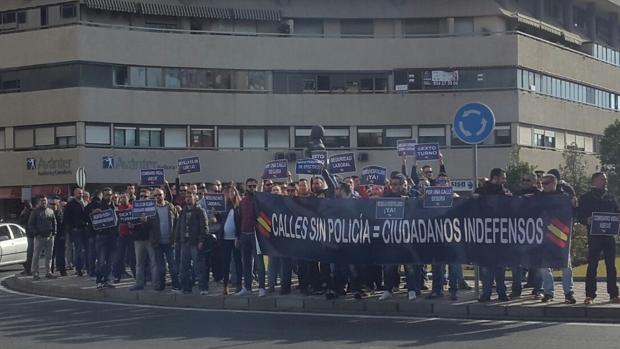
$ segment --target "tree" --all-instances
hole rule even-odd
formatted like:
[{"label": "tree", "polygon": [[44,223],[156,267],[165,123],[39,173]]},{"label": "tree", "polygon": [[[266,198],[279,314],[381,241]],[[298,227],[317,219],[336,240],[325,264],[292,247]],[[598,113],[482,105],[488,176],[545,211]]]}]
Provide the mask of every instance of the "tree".
[{"label": "tree", "polygon": [[620,121],[617,120],[605,129],[600,145],[600,158],[603,169],[607,172],[609,181],[609,189],[616,195],[620,194],[620,174],[618,173],[620,170]]},{"label": "tree", "polygon": [[512,151],[506,171],[507,181],[507,185],[510,191],[514,193],[520,190],[521,179],[524,175],[533,173],[536,167],[532,165],[527,162],[520,160],[520,149],[521,148],[517,147]]},{"label": "tree", "polygon": [[563,163],[559,167],[562,178],[567,182],[572,185],[575,191],[578,196],[586,192],[589,187],[589,180],[587,170],[587,161],[584,153],[578,151],[575,142],[571,145],[569,145],[562,155],[563,159]]}]

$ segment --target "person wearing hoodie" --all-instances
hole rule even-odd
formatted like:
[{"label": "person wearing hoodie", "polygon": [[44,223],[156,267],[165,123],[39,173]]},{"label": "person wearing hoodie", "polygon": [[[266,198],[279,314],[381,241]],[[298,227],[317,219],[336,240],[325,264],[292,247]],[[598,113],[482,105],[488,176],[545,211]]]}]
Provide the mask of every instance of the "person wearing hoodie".
[{"label": "person wearing hoodie", "polygon": [[[617,284],[617,271],[615,266],[616,246],[614,236],[593,235],[588,234],[588,265],[586,275],[586,297],[583,304],[589,305],[593,303],[596,296],[597,284],[596,275],[601,252],[604,257],[606,269],[607,292],[612,303],[620,303],[619,290]],[[592,213],[596,212],[615,213],[620,213],[620,209],[615,196],[607,190],[607,175],[602,172],[597,172],[592,175],[591,182],[592,186],[591,190],[584,194],[579,199],[579,206],[577,210],[577,220],[588,227],[589,233],[592,225]]]}]

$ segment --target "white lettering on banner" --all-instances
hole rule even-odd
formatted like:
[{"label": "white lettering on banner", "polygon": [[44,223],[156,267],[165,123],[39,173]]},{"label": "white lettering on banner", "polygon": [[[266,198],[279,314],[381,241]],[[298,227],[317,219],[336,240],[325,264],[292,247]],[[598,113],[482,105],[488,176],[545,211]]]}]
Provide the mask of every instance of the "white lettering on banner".
[{"label": "white lettering on banner", "polygon": [[[372,227],[374,231],[381,232],[372,236],[383,240],[384,244],[416,244],[461,243],[485,244],[522,245],[542,245],[544,236],[544,224],[542,218],[436,218],[432,219],[396,220],[385,220],[382,225]],[[272,231],[275,237],[290,239],[306,240],[322,243],[355,244],[371,244],[371,226],[368,219],[358,218],[327,218],[296,216],[273,213],[271,217]]]}]

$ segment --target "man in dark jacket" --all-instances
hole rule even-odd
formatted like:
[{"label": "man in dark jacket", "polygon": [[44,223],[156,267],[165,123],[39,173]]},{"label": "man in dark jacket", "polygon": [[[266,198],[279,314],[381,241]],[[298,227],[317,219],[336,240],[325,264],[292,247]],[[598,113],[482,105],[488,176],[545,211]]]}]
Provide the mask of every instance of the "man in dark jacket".
[{"label": "man in dark jacket", "polygon": [[[506,293],[505,276],[505,271],[503,266],[481,266],[483,290],[478,302],[486,302],[490,301],[492,290],[493,281],[495,280],[497,291],[499,301],[508,301],[509,299]],[[512,195],[509,190],[505,187],[506,181],[506,173],[503,169],[497,168],[493,168],[490,174],[490,180],[488,181],[481,187],[476,190],[475,196],[489,196],[493,195],[506,196],[510,196]]]},{"label": "man in dark jacket", "polygon": [[607,177],[605,173],[600,172],[594,173],[591,180],[592,186],[590,191],[582,195],[579,199],[579,206],[577,212],[577,220],[588,227],[588,264],[586,276],[586,297],[584,301],[585,304],[592,304],[596,296],[597,285],[596,278],[597,270],[601,252],[603,253],[606,268],[607,284],[607,291],[612,302],[616,303],[620,303],[619,292],[616,279],[617,275],[617,271],[615,265],[616,245],[614,236],[595,235],[591,235],[592,213],[620,213],[619,207],[615,197],[607,189]]},{"label": "man in dark jacket", "polygon": [[156,202],[156,214],[153,218],[152,227],[155,231],[155,236],[157,240],[154,246],[157,263],[158,275],[159,282],[158,286],[158,290],[163,290],[165,286],[166,265],[171,278],[173,290],[180,290],[180,283],[179,283],[177,262],[175,262],[174,249],[174,244],[175,240],[174,233],[174,229],[178,216],[177,209],[169,202],[165,200],[164,191],[158,188],[153,191]]},{"label": "man in dark jacket", "polygon": [[85,224],[84,231],[84,240],[86,243],[86,254],[85,267],[89,276],[91,277],[95,277],[96,269],[96,261],[97,257],[96,248],[96,235],[92,228],[90,216],[93,212],[101,206],[102,193],[98,190],[84,209]]},{"label": "man in dark jacket", "polygon": [[[135,274],[136,284],[129,291],[136,291],[143,290],[146,284],[145,277],[145,273],[147,265],[147,257],[151,275],[151,279],[154,289],[158,289],[161,287],[158,283],[159,277],[159,271],[157,267],[157,260],[155,252],[155,246],[159,244],[159,237],[157,232],[154,228],[154,221],[153,217],[143,217],[135,224],[129,224],[130,229],[133,229],[133,233],[136,261],[136,276]],[[141,188],[139,194],[139,200],[146,200],[150,198],[150,190],[146,188]]]},{"label": "man in dark jacket", "polygon": [[73,198],[71,198],[65,207],[63,215],[65,234],[67,238],[71,240],[74,252],[73,256],[74,258],[73,263],[75,267],[77,276],[83,276],[83,269],[86,263],[86,249],[88,244],[85,229],[87,217],[84,212],[85,206],[83,199],[83,190],[80,188],[75,188],[73,192]]},{"label": "man in dark jacket", "polygon": [[[115,249],[116,243],[116,239],[118,235],[118,226],[98,230],[94,230],[95,236],[95,247],[97,259],[96,264],[96,281],[98,289],[109,288],[115,288],[112,284],[109,283],[109,275],[111,271],[112,261],[112,255]],[[98,208],[92,212],[96,213],[110,209],[117,211],[112,201],[112,188],[105,188],[103,191],[103,197]]]},{"label": "man in dark jacket", "polygon": [[53,247],[53,238],[56,233],[57,226],[55,214],[48,206],[48,199],[44,196],[40,196],[38,207],[33,210],[29,218],[28,225],[28,229],[34,236],[34,245],[31,271],[33,276],[33,280],[39,280],[39,258],[42,252],[45,252],[45,266],[46,278],[56,278],[50,272]]},{"label": "man in dark jacket", "polygon": [[206,254],[204,250],[206,246],[208,230],[208,221],[206,211],[197,205],[197,195],[188,191],[185,195],[185,204],[176,225],[174,235],[176,239],[176,243],[180,245],[180,266],[181,284],[184,294],[190,294],[192,290],[191,272],[190,267],[193,264],[199,280],[199,286],[201,295],[208,295],[208,276],[205,271],[205,263]]},{"label": "man in dark jacket", "polygon": [[20,214],[19,219],[19,224],[26,230],[27,242],[27,258],[23,265],[24,270],[19,274],[27,276],[31,276],[32,259],[33,255],[34,243],[34,237],[33,233],[29,230],[28,225],[30,215],[33,209],[31,200],[26,200],[28,201],[24,201],[24,206]]},{"label": "man in dark jacket", "polygon": [[[50,207],[54,212],[56,220],[56,229],[57,233],[54,239],[53,258],[54,259],[53,264],[55,263],[55,269],[59,271],[60,276],[67,276],[66,270],[65,251],[65,243],[66,235],[64,229],[63,217],[63,213],[59,197],[56,197],[51,200]],[[52,268],[52,272],[54,272],[54,268]]]}]

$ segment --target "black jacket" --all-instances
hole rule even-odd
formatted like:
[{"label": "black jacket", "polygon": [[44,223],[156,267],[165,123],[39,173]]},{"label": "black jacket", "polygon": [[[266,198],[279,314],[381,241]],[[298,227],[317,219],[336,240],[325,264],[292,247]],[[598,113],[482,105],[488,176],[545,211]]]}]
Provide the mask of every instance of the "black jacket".
[{"label": "black jacket", "polygon": [[577,221],[588,226],[588,231],[590,226],[587,221],[592,215],[592,213],[597,212],[620,213],[620,210],[615,196],[606,190],[602,190],[593,188],[591,190],[584,194],[579,198],[579,206],[577,210]]},{"label": "black jacket", "polygon": [[207,215],[205,210],[198,206],[190,207],[185,205],[177,221],[175,228],[175,233],[174,235],[177,243],[181,243],[188,242],[192,245],[197,245],[206,241],[209,232]]},{"label": "black jacket", "polygon": [[510,196],[511,194],[509,190],[502,185],[496,184],[494,184],[489,181],[487,181],[483,186],[478,188],[475,193],[480,195],[482,196],[491,195],[495,195]]},{"label": "black jacket", "polygon": [[65,227],[70,230],[76,228],[82,228],[86,225],[87,217],[84,213],[85,209],[82,203],[73,198],[65,206],[63,215]]}]

